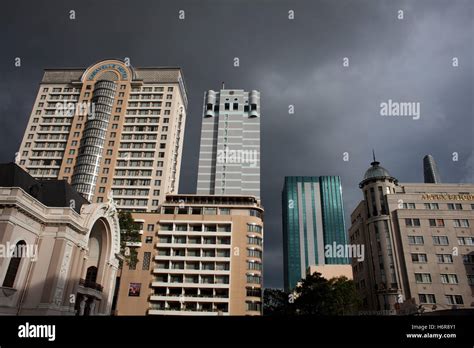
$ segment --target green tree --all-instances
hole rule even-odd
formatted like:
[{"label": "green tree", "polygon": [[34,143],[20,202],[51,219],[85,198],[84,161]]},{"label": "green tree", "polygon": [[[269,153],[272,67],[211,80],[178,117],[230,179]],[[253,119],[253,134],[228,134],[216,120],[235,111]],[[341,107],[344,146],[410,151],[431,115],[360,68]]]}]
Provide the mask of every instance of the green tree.
[{"label": "green tree", "polygon": [[333,296],[334,302],[334,306],[332,311],[334,315],[339,315],[356,314],[359,309],[360,309],[362,302],[357,292],[355,287],[355,283],[351,280],[344,276],[343,276],[330,279],[329,282]]},{"label": "green tree", "polygon": [[296,314],[305,315],[330,315],[331,313],[332,296],[331,292],[331,288],[327,279],[323,278],[320,273],[315,273],[303,279],[296,287],[294,291],[295,301],[295,307]]},{"label": "green tree", "polygon": [[139,224],[135,222],[133,218],[131,213],[126,211],[119,211],[119,219],[121,235],[121,253],[124,257],[126,264],[133,268],[137,264],[138,260],[138,253],[135,247],[126,247],[128,242],[141,242],[141,236],[139,232]]},{"label": "green tree", "polygon": [[301,280],[292,292],[287,293],[279,289],[265,289],[264,294],[263,303],[264,315],[274,316],[281,315],[289,316],[294,315],[344,315],[355,314],[359,309],[361,302],[355,288],[354,282],[343,276],[334,278],[328,280],[322,277],[320,273],[315,273]]},{"label": "green tree", "polygon": [[355,288],[354,282],[343,276],[334,278],[328,280],[322,277],[320,273],[315,273],[306,277],[295,289],[295,309],[297,314],[308,315],[342,315],[355,314],[359,308],[361,302]]},{"label": "green tree", "polygon": [[292,314],[291,311],[292,308],[289,305],[289,294],[284,291],[280,289],[273,289],[269,288],[264,290],[263,301],[263,315],[271,316]]}]

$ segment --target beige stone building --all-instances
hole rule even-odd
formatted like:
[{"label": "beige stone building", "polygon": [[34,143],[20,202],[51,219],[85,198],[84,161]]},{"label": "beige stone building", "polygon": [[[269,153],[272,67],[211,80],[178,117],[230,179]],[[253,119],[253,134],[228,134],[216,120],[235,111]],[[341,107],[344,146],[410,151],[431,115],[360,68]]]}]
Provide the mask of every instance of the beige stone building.
[{"label": "beige stone building", "polygon": [[150,211],[156,209],[167,193],[178,193],[178,188],[187,103],[187,98],[182,73],[179,68],[166,67],[152,68],[133,68],[122,61],[111,59],[98,62],[86,69],[47,69],[44,73],[22,143],[16,157],[16,162],[35,178],[50,179],[65,179],[90,202],[106,202],[111,192],[119,208],[136,211]]},{"label": "beige stone building", "polygon": [[365,246],[365,259],[359,262],[353,258],[352,264],[355,282],[367,310],[376,311],[387,310],[400,313],[411,313],[417,310],[424,312],[457,308],[472,308],[474,304],[474,184],[401,184],[374,160],[360,185],[365,197],[351,214],[351,226],[349,232],[351,244],[361,244]]},{"label": "beige stone building", "polygon": [[34,179],[14,163],[0,165],[0,315],[110,315],[119,262],[117,255],[120,251],[120,232],[115,207],[108,203],[90,204],[64,181],[51,180],[43,181]]},{"label": "beige stone building", "polygon": [[190,195],[169,195],[158,213],[133,213],[135,221],[141,224],[142,237],[137,249],[139,262],[132,270],[125,265],[122,271],[117,308],[117,315],[261,315],[262,292],[263,210],[255,197],[249,196]]},{"label": "beige stone building", "polygon": [[307,275],[311,275],[315,273],[320,273],[322,277],[326,279],[330,279],[343,276],[349,279],[353,279],[352,266],[348,265],[326,264],[324,265],[310,265],[307,269]]}]

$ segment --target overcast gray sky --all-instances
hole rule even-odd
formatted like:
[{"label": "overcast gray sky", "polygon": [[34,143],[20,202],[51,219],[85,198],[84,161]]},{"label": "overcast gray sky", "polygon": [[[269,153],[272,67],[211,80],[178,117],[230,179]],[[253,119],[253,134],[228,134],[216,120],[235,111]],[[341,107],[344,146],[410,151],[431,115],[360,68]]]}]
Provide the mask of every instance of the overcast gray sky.
[{"label": "overcast gray sky", "polygon": [[[180,193],[195,193],[203,94],[205,90],[219,88],[223,80],[228,88],[260,90],[262,109],[262,197],[265,208],[265,287],[283,287],[282,263],[281,192],[284,175],[340,175],[342,179],[346,219],[362,197],[358,185],[371,160],[371,150],[375,148],[377,159],[401,182],[422,182],[422,157],[429,152],[434,156],[444,182],[473,182],[474,163],[473,88],[473,0],[375,1],[346,0],[280,1],[259,0],[197,1],[16,1],[3,2],[0,17],[0,162],[11,161],[19,146],[44,69],[50,67],[86,67],[101,59],[130,57],[132,66],[179,66],[183,68],[189,101],[183,162],[180,183]],[[420,119],[380,116],[380,104],[389,100],[420,103]],[[22,67],[14,67],[14,57],[21,57]],[[185,10],[185,20],[178,20],[178,10]],[[69,20],[69,10],[75,10],[76,20]],[[239,57],[240,67],[233,67],[234,57]],[[343,57],[349,58],[349,67],[343,67]],[[349,161],[343,161],[343,152],[349,152]],[[453,67],[453,57],[458,58],[459,66]],[[294,20],[288,18],[290,9],[294,11]],[[294,105],[294,114],[289,114],[289,105]],[[458,161],[453,161],[453,152],[458,153]]]}]

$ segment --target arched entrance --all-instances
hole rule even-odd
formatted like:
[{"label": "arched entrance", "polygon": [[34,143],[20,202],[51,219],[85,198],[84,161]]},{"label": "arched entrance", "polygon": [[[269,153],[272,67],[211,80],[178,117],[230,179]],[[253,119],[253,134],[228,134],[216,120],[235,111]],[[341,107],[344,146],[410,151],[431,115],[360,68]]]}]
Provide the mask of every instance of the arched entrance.
[{"label": "arched entrance", "polygon": [[108,274],[110,271],[109,258],[112,249],[111,240],[111,230],[108,221],[104,218],[99,218],[93,225],[88,237],[87,248],[82,269],[82,273],[80,277],[76,303],[76,315],[85,316],[100,314],[100,310],[103,306],[103,302],[107,300],[107,294],[104,294],[104,285],[109,279]]}]

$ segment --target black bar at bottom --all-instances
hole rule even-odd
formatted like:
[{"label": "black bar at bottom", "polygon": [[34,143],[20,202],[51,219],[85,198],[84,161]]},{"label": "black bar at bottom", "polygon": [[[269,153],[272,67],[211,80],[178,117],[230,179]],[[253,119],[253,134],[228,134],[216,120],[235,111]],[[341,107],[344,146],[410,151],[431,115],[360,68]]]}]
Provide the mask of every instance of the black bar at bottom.
[{"label": "black bar at bottom", "polygon": [[208,317],[176,317],[171,316],[153,317],[11,317],[2,316],[0,320],[0,347],[5,348],[15,345],[50,345],[59,344],[63,345],[74,344],[96,345],[113,344],[129,344],[135,347],[147,344],[192,344],[221,345],[227,343],[248,345],[255,344],[282,344],[292,346],[305,343],[348,344],[374,344],[380,346],[391,344],[428,345],[463,345],[472,347],[474,342],[474,317],[438,316],[423,317],[419,316],[381,317],[360,316],[356,317]]}]

